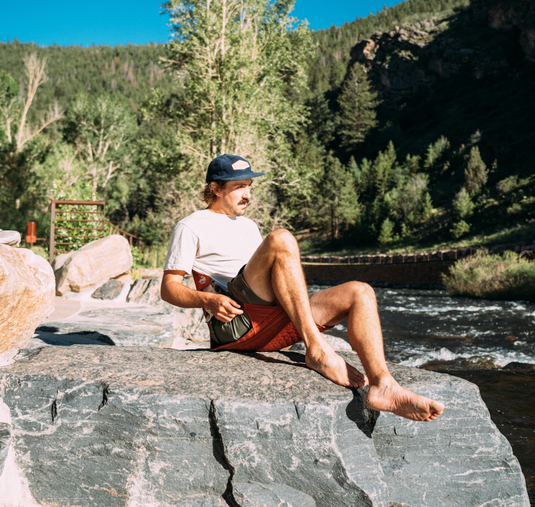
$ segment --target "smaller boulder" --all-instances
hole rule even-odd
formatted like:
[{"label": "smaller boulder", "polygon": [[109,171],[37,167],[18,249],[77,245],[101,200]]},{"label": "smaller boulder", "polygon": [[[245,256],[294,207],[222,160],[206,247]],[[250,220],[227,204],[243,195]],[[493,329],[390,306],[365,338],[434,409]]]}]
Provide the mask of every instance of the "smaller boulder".
[{"label": "smaller boulder", "polygon": [[516,362],[510,362],[501,369],[520,373],[531,373],[535,372],[535,364],[530,363]]},{"label": "smaller boulder", "polygon": [[28,249],[14,248],[0,243],[0,354],[12,349],[22,348],[26,346],[35,330],[53,311],[55,306],[54,283],[54,277],[52,269],[48,262]]},{"label": "smaller boulder", "polygon": [[58,257],[54,264],[56,280],[56,292],[60,297],[68,292],[80,292],[85,289],[93,287],[125,273],[131,269],[133,261],[129,243],[125,238],[119,235],[109,235],[111,236],[94,241],[71,253]]},{"label": "smaller boulder", "polygon": [[163,268],[144,268],[141,272],[141,278],[149,278],[162,277],[163,275]]},{"label": "smaller boulder", "polygon": [[5,231],[0,229],[0,243],[9,246],[13,246],[18,247],[20,243],[21,239],[21,234],[17,231]]},{"label": "smaller boulder", "polygon": [[121,281],[113,279],[106,282],[92,293],[91,297],[95,299],[104,300],[111,300],[116,299],[120,295],[123,288],[125,284]]},{"label": "smaller boulder", "polygon": [[160,295],[160,290],[162,277],[155,277],[153,278],[138,279],[133,283],[127,296],[127,302],[132,303],[155,306],[158,307],[164,305]]}]

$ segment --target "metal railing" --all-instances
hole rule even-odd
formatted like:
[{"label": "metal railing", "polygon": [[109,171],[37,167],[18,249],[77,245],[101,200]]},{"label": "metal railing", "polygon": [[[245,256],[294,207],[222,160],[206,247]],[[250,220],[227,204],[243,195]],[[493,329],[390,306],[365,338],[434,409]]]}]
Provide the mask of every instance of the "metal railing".
[{"label": "metal railing", "polygon": [[79,248],[91,242],[111,234],[119,234],[128,239],[131,246],[136,239],[138,246],[143,247],[143,243],[140,238],[121,229],[105,219],[105,201],[65,200],[51,200],[49,262],[52,263],[56,255],[69,252]]},{"label": "metal railing", "polygon": [[52,262],[57,254],[67,253],[83,245],[100,238],[104,236],[104,231],[105,201],[61,200],[51,200],[50,232],[49,261]]},{"label": "metal railing", "polygon": [[535,242],[531,245],[524,243],[497,245],[491,247],[477,246],[472,246],[431,252],[427,252],[396,254],[368,254],[345,256],[324,255],[322,256],[302,256],[301,261],[305,263],[336,264],[366,265],[375,264],[398,264],[428,262],[453,261],[464,258],[470,258],[478,251],[485,251],[491,254],[502,254],[506,251],[512,251],[518,253],[520,257],[531,259],[535,254]]},{"label": "metal railing", "polygon": [[138,237],[128,232],[121,229],[109,221],[105,220],[105,223],[108,228],[108,234],[112,234],[112,231],[114,231],[113,233],[119,234],[128,239],[131,246],[134,244],[134,240],[138,241],[136,246],[143,250],[144,245],[143,241]]}]

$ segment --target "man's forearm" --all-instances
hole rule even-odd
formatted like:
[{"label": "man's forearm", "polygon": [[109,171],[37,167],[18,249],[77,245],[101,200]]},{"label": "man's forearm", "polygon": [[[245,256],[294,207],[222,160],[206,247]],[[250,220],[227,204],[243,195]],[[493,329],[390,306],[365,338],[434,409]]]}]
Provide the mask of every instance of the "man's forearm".
[{"label": "man's forearm", "polygon": [[184,308],[208,308],[210,297],[213,297],[213,294],[197,291],[185,286],[180,282],[174,280],[170,281],[166,280],[164,276],[161,288],[161,296],[163,300],[173,305]]},{"label": "man's forearm", "polygon": [[187,308],[205,308],[217,319],[223,322],[230,322],[235,316],[243,313],[240,304],[225,295],[193,290],[187,287],[182,284],[183,276],[184,271],[177,273],[164,273],[161,288],[161,295],[163,300],[178,307]]}]

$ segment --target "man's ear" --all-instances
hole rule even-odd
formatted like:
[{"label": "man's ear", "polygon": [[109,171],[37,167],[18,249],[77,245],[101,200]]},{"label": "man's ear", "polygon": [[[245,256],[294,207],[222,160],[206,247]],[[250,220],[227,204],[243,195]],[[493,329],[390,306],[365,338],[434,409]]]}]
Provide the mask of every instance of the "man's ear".
[{"label": "man's ear", "polygon": [[210,184],[213,192],[217,197],[219,197],[221,193],[221,186],[217,183],[215,182],[211,182]]}]

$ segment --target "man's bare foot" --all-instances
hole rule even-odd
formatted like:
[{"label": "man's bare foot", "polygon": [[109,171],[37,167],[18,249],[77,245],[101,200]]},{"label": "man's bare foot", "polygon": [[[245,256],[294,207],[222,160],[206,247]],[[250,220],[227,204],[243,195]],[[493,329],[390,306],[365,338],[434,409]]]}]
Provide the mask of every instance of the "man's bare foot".
[{"label": "man's bare foot", "polygon": [[370,408],[375,410],[391,412],[405,418],[417,421],[432,421],[442,414],[444,410],[444,405],[440,402],[424,397],[402,387],[391,377],[389,380],[383,381],[378,385],[371,385],[366,400],[366,405]]},{"label": "man's bare foot", "polygon": [[308,367],[314,370],[333,382],[346,387],[362,387],[369,384],[366,376],[350,365],[331,348],[329,344],[322,339],[319,346],[307,349],[305,357],[305,361]]}]

